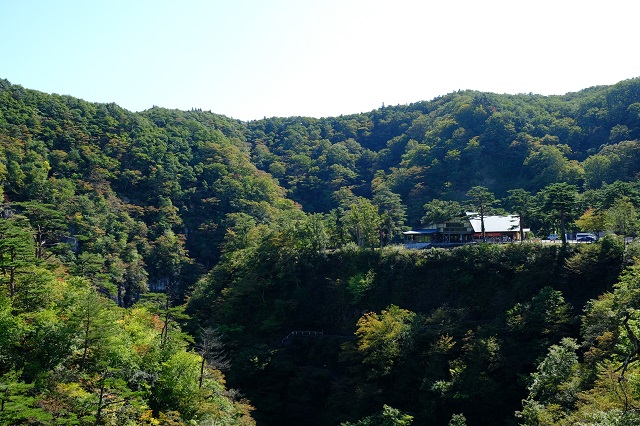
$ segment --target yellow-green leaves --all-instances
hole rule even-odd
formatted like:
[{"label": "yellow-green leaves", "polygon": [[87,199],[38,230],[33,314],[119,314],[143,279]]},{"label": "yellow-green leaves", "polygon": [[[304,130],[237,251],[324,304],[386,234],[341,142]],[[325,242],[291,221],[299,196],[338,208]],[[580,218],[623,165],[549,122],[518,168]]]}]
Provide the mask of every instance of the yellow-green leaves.
[{"label": "yellow-green leaves", "polygon": [[404,344],[410,343],[410,334],[411,324],[416,314],[395,305],[391,305],[379,314],[371,312],[367,313],[358,320],[357,324],[358,350],[364,355],[363,362],[371,366],[370,375],[374,377],[390,374],[393,367],[400,356]]}]

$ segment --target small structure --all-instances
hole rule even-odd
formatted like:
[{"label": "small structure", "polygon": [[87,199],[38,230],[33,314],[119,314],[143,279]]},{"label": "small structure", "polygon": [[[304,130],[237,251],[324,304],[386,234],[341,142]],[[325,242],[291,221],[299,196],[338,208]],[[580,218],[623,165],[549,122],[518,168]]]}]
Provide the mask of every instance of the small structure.
[{"label": "small structure", "polygon": [[[403,233],[405,237],[405,247],[418,249],[431,247],[460,245],[474,243],[482,240],[481,218],[477,212],[467,212],[465,217],[447,220],[440,223],[431,224],[422,229],[407,231]],[[488,242],[510,242],[519,240],[520,221],[518,216],[514,215],[505,216],[484,216],[485,237]]]}]

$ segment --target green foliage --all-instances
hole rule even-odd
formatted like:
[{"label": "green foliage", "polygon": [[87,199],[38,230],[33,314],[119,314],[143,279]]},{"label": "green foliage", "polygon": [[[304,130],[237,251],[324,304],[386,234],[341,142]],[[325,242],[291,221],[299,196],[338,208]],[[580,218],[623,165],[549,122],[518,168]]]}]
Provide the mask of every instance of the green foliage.
[{"label": "green foliage", "polygon": [[598,244],[580,245],[573,256],[566,260],[566,268],[578,277],[583,285],[603,292],[612,287],[621,271],[623,266],[624,245],[622,239],[614,235],[607,235],[600,240]]},{"label": "green foliage", "polygon": [[[201,356],[186,350],[190,340],[175,322],[179,317],[171,306],[171,315],[156,315],[141,306],[124,310],[97,292],[89,279],[54,274],[47,269],[31,265],[20,269],[22,273],[16,277],[16,292],[12,299],[8,294],[1,297],[0,322],[0,393],[1,398],[0,419],[7,424],[39,423],[72,424],[157,424],[158,419],[173,417],[182,424],[192,419],[230,424],[254,424],[249,414],[252,408],[245,400],[236,400],[227,394],[221,373],[207,368],[207,375],[201,376]],[[173,321],[168,327],[165,321]]]},{"label": "green foliage", "polygon": [[152,390],[153,397],[152,404],[158,411],[173,410],[179,412],[187,419],[194,417],[199,410],[199,407],[193,403],[202,399],[200,395],[201,390],[198,385],[199,381],[200,360],[197,355],[192,353],[180,352],[173,355],[162,363],[158,379]]},{"label": "green foliage", "polygon": [[414,313],[391,304],[387,309],[383,310],[380,314],[368,313],[359,319],[357,323],[358,328],[355,333],[358,338],[358,349],[363,355],[363,362],[371,367],[369,375],[376,376],[390,374],[393,366],[397,361],[403,350],[403,346],[410,344],[410,337],[409,332],[411,323],[415,317]]},{"label": "green foliage", "polygon": [[462,414],[454,414],[451,419],[448,426],[466,426],[466,419],[464,415]]},{"label": "green foliage", "polygon": [[551,287],[544,287],[539,293],[532,298],[530,302],[524,303],[518,303],[511,309],[507,313],[507,325],[515,331],[531,333],[537,336],[557,333],[567,326],[570,322],[570,307],[565,301],[560,291],[555,290]]},{"label": "green foliage", "polygon": [[577,199],[577,190],[575,186],[564,182],[560,183],[553,183],[544,188],[540,193],[543,201],[543,210],[558,223],[560,229],[563,246],[566,246],[567,242],[566,233],[568,222],[574,219],[576,215]]},{"label": "green foliage", "polygon": [[494,195],[488,188],[481,186],[475,186],[468,191],[466,195],[469,199],[469,204],[476,212],[481,222],[481,230],[482,240],[486,242],[484,217],[491,214],[493,205],[497,203]]},{"label": "green foliage", "polygon": [[550,184],[558,182],[565,182],[573,184],[577,183],[581,180],[583,172],[581,167],[574,160],[573,162],[566,158],[564,151],[568,151],[567,154],[571,154],[571,149],[565,145],[542,145],[533,149],[529,155],[522,164],[529,167],[532,173],[535,177],[533,182],[539,187],[544,187]]},{"label": "green foliage", "polygon": [[584,358],[579,358],[576,352],[579,348],[574,339],[563,339],[559,345],[551,345],[547,356],[538,366],[537,372],[532,374],[529,397],[523,401],[523,410],[518,414],[525,424],[549,424],[558,425],[581,424],[633,424],[638,420],[637,412],[633,407],[640,396],[637,391],[638,370],[637,361],[637,290],[639,282],[637,271],[638,267],[634,264],[622,273],[613,291],[589,302],[585,310],[581,335],[584,340]]},{"label": "green foliage", "polygon": [[341,426],[410,426],[413,422],[413,417],[385,404],[381,412],[381,413],[366,417],[354,423],[352,422],[345,422],[341,423]]},{"label": "green foliage", "polygon": [[464,216],[464,209],[459,202],[434,199],[424,205],[425,213],[421,220],[421,223],[427,225],[441,223],[446,220],[458,218]]},{"label": "green foliage", "polygon": [[561,390],[559,387],[569,379],[578,364],[578,358],[575,352],[578,348],[577,343],[572,339],[564,338],[559,345],[552,345],[549,349],[547,356],[538,366],[536,372],[531,374],[532,382],[529,387],[529,398],[537,400],[545,404],[556,404],[568,406],[575,400],[575,390],[570,386],[563,386]]},{"label": "green foliage", "polygon": [[16,276],[20,274],[22,269],[35,263],[35,250],[28,222],[25,217],[12,215],[8,218],[0,218],[0,270],[2,271],[3,281],[7,288],[9,296],[13,298],[18,290],[16,287]]},{"label": "green foliage", "polygon": [[593,232],[597,232],[607,228],[605,215],[599,212],[594,211],[594,209],[588,209],[575,221],[578,228],[582,231]]},{"label": "green foliage", "polygon": [[579,379],[575,375],[578,365],[578,358],[575,352],[579,348],[574,339],[565,338],[557,345],[552,345],[546,357],[537,367],[537,371],[531,374],[532,382],[529,387],[529,396],[523,403],[523,411],[516,414],[523,419],[525,425],[540,424],[555,424],[574,407],[579,387]]},{"label": "green foliage", "polygon": [[345,214],[344,221],[348,229],[359,247],[372,248],[379,246],[380,242],[380,227],[382,220],[376,208],[369,200],[362,198],[358,198],[349,206],[349,210]]},{"label": "green foliage", "polygon": [[[640,80],[634,79],[561,96],[506,95],[461,91],[428,101],[333,118],[272,118],[245,123],[203,111],[149,110],[134,114],[112,104],[93,104],[67,96],[45,94],[0,81],[0,269],[4,292],[0,297],[0,374],[12,387],[11,422],[95,423],[116,424],[252,423],[249,404],[224,388],[223,376],[191,349],[194,339],[183,328],[214,327],[222,331],[234,365],[228,380],[259,401],[259,414],[266,422],[332,424],[359,418],[367,422],[410,422],[409,416],[388,406],[401,407],[421,424],[504,423],[525,399],[523,413],[541,423],[587,424],[634,423],[638,384],[636,246],[608,236],[594,244],[558,247],[530,243],[500,247],[482,244],[451,250],[407,251],[391,245],[406,226],[456,217],[466,196],[483,217],[499,196],[536,235],[575,231],[573,220],[579,228],[635,236],[637,227],[640,120]],[[563,338],[583,339],[576,367],[554,375],[549,346],[556,352],[568,345]],[[322,336],[281,346],[284,337],[295,330],[318,330]],[[522,377],[537,369],[527,396]],[[579,332],[573,314],[587,304]],[[165,292],[164,296],[144,296],[149,290]],[[186,299],[191,320],[182,311]],[[17,417],[32,410],[34,418]]]},{"label": "green foliage", "polygon": [[605,213],[605,222],[608,228],[612,230],[615,233],[622,236],[635,235],[638,228],[638,216],[634,206],[628,197],[623,196],[617,199],[614,203]]},{"label": "green foliage", "polygon": [[36,398],[30,393],[34,386],[33,384],[27,384],[20,380],[21,372],[17,371],[11,370],[0,377],[0,421],[4,424],[28,424],[49,422],[52,418],[51,414],[46,412],[44,409],[38,406]]},{"label": "green foliage", "polygon": [[521,188],[517,188],[508,191],[509,196],[505,200],[507,207],[511,209],[519,218],[520,226],[520,241],[524,241],[525,237],[524,233],[525,223],[528,222],[533,214],[535,207],[535,198],[527,191]]},{"label": "green foliage", "polygon": [[406,219],[406,208],[403,204],[399,195],[390,191],[386,186],[380,185],[374,188],[373,201],[374,205],[378,206],[378,213],[380,214],[381,226],[380,232],[381,245],[387,245],[396,237],[400,236],[402,231],[406,228],[404,226]]},{"label": "green foliage", "polygon": [[610,184],[616,181],[627,181],[632,180],[638,165],[637,154],[640,147],[637,140],[628,140],[613,144],[607,144],[602,146],[598,153],[591,156],[585,159],[583,164],[585,175],[585,185],[589,188],[598,188],[604,183]]},{"label": "green foliage", "polygon": [[369,290],[372,286],[374,282],[375,277],[375,273],[373,270],[369,270],[365,274],[359,273],[349,279],[348,284],[348,289],[352,296],[353,302],[357,304],[362,298],[365,292]]},{"label": "green foliage", "polygon": [[[353,247],[322,253],[303,252],[286,245],[274,250],[272,236],[265,227],[249,247],[227,257],[199,284],[190,301],[188,312],[203,326],[219,326],[228,341],[239,347],[228,346],[232,366],[228,378],[247,392],[265,418],[293,422],[312,413],[319,413],[313,425],[366,417],[384,402],[411,412],[418,422],[446,424],[454,413],[463,411],[470,423],[483,418],[510,418],[526,394],[517,377],[526,375],[550,345],[577,328],[572,313],[580,311],[580,302],[588,299],[592,285],[581,286],[582,275],[566,268],[565,259],[574,255],[573,251],[562,252],[559,246],[543,244],[477,245],[448,250],[411,251],[396,247],[373,251]],[[298,337],[282,346],[267,341],[281,342],[292,330],[328,330],[343,337],[356,336],[356,341],[336,345],[333,337]],[[589,260],[594,270],[623,260],[607,248],[608,255]],[[301,403],[283,414],[282,402],[293,395]],[[605,268],[600,276],[612,284],[616,271]],[[601,243],[579,246],[584,249],[601,247]],[[259,390],[250,385],[258,381],[265,384]],[[314,383],[313,391],[299,383]]]}]

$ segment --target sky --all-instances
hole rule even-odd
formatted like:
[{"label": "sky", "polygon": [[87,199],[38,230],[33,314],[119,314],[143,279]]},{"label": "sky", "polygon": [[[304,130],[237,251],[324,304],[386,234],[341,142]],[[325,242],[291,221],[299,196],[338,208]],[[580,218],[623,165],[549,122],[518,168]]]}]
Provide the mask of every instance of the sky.
[{"label": "sky", "polygon": [[467,89],[499,93],[563,94],[598,85],[608,85],[640,75],[637,22],[640,4],[633,0],[582,1],[565,0],[207,0],[0,0],[0,77],[29,89],[77,97],[90,102],[115,103],[131,111],[141,111],[156,106],[186,110],[197,108],[243,120],[296,116],[325,117],[367,112],[385,105],[410,104]]}]

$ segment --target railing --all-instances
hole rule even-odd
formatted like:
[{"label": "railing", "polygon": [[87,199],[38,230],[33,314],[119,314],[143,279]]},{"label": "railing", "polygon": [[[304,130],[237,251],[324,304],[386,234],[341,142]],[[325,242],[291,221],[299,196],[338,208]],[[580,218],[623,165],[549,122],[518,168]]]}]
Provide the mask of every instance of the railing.
[{"label": "railing", "polygon": [[322,336],[324,335],[324,331],[292,331],[283,339],[282,340],[281,344],[284,345],[292,338],[299,335],[302,336]]}]

